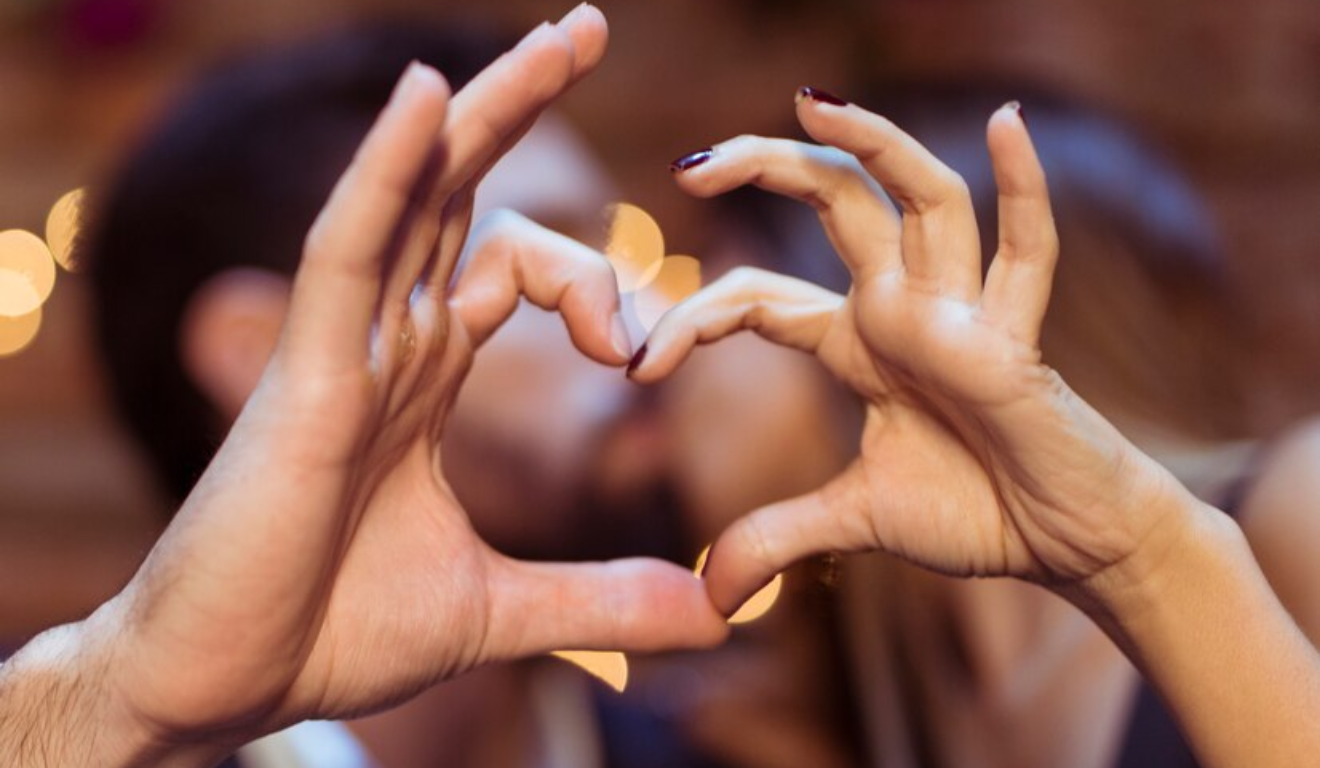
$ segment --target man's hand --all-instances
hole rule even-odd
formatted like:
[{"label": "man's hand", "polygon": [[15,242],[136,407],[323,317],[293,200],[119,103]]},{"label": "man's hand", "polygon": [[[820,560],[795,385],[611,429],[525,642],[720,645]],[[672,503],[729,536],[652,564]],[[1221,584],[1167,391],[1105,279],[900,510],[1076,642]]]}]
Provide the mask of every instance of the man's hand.
[{"label": "man's hand", "polygon": [[[441,75],[421,65],[410,67],[308,237],[282,338],[263,379],[210,467],[130,585],[59,646],[97,672],[85,705],[116,713],[112,731],[123,749],[73,752],[99,736],[82,721],[51,740],[65,750],[46,764],[129,764],[108,755],[199,764],[246,740],[305,718],[340,718],[382,709],[478,664],[565,648],[643,650],[717,644],[728,631],[697,579],[678,565],[638,559],[594,565],[516,562],[491,550],[476,536],[444,477],[439,448],[445,420],[476,349],[513,312],[520,297],[562,314],[577,348],[598,362],[622,366],[631,355],[612,272],[602,255],[509,213],[494,216],[468,238],[473,189],[485,172],[531,125],[538,113],[601,60],[607,36],[603,16],[585,5],[556,25],[542,25],[452,99]],[[453,279],[465,243],[470,251],[458,280]],[[42,658],[40,642],[25,655],[34,665]]]}]

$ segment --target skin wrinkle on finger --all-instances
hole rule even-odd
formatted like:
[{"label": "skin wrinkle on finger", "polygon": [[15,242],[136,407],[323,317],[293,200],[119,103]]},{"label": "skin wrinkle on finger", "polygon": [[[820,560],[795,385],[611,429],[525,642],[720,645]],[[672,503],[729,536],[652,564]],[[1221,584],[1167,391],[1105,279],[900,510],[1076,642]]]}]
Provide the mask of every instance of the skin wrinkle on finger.
[{"label": "skin wrinkle on finger", "polygon": [[460,275],[450,304],[478,347],[514,312],[522,295],[541,308],[561,313],[576,347],[599,362],[614,365],[625,363],[628,356],[617,350],[609,336],[612,318],[620,306],[615,277],[606,257],[567,237],[544,228],[512,211],[495,211],[483,218],[474,234],[472,259]]},{"label": "skin wrinkle on finger", "polygon": [[980,245],[969,190],[964,180],[891,122],[854,105],[823,110],[807,99],[797,108],[802,125],[813,138],[854,154],[869,174],[903,210],[901,259],[908,273],[919,283],[933,283],[939,291],[947,290],[963,300],[975,301],[982,291]]},{"label": "skin wrinkle on finger", "polygon": [[[902,260],[908,271],[924,280],[950,281],[956,295],[973,301],[981,292],[980,249],[969,190],[964,180],[921,145],[886,119],[856,106],[822,108],[814,101],[806,99],[797,106],[800,123],[814,139],[852,153],[904,212]],[[911,234],[913,221],[923,228],[936,226],[933,239]],[[953,243],[949,242],[945,232],[952,233]],[[947,253],[954,253],[958,258],[950,259]]]},{"label": "skin wrinkle on finger", "polygon": [[[826,110],[819,109],[815,102],[806,99],[798,107],[799,120],[812,138],[824,144],[836,147],[856,157],[862,165],[906,211],[920,215],[940,207],[942,203],[958,199],[954,193],[961,178],[911,137],[888,120],[854,105]],[[925,190],[936,190],[932,195]]]}]

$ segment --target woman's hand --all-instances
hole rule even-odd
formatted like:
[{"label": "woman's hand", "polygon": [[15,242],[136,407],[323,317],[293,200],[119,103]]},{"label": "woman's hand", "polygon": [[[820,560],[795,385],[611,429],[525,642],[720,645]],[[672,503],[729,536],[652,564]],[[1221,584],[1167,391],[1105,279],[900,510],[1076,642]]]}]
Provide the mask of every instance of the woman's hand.
[{"label": "woman's hand", "polygon": [[[510,561],[477,538],[444,477],[439,448],[447,415],[476,348],[514,311],[520,296],[563,315],[576,346],[596,361],[621,366],[631,355],[612,272],[601,255],[506,212],[467,234],[474,185],[547,104],[596,64],[605,49],[606,29],[599,12],[584,6],[557,25],[540,27],[452,99],[440,74],[417,64],[408,71],[309,235],[282,338],[264,377],[216,458],[128,589],[88,621],[89,642],[107,651],[108,686],[128,714],[158,741],[182,744],[231,738],[239,742],[303,718],[339,718],[383,708],[478,664],[565,648],[653,649],[714,644],[728,632],[698,581],[683,567],[637,559],[603,564],[545,564]],[[469,255],[455,284],[451,279],[466,241]]]},{"label": "woman's hand", "polygon": [[961,576],[1014,575],[1065,590],[1112,576],[1137,553],[1155,552],[1164,531],[1175,537],[1186,497],[1168,474],[1134,448],[1041,362],[1038,339],[1058,249],[1043,173],[1016,104],[1001,109],[989,120],[988,139],[1000,193],[1000,244],[984,280],[978,233],[967,189],[958,176],[885,119],[806,88],[799,96],[798,117],[809,134],[825,146],[756,137],[738,138],[674,164],[678,184],[691,194],[710,196],[750,183],[813,205],[854,282],[847,297],[789,278],[749,269],[736,270],[678,306],[658,323],[632,376],[639,381],[656,381],[673,371],[695,346],[747,328],[778,343],[813,353],[866,401],[866,421],[859,458],[838,477],[814,493],[757,510],[736,522],[718,539],[704,575],[715,604],[727,614],[787,564],[816,552],[882,549],[939,572]]}]

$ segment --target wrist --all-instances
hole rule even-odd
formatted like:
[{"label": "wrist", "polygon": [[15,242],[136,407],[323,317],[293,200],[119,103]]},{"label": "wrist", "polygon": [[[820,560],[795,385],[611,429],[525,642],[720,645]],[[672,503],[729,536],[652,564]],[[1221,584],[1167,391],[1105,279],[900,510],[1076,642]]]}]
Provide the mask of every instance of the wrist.
[{"label": "wrist", "polygon": [[1131,553],[1112,565],[1063,591],[1064,596],[1087,613],[1111,634],[1127,635],[1126,629],[1152,618],[1210,567],[1235,561],[1240,550],[1249,551],[1241,530],[1231,517],[1201,501],[1169,475],[1164,490],[1152,503],[1157,507],[1152,516],[1155,522]]},{"label": "wrist", "polygon": [[115,601],[111,601],[86,620],[50,629],[32,640],[0,669],[0,751],[20,765],[47,768],[70,766],[94,766],[102,768],[133,768],[139,766],[207,766],[216,763],[227,751],[214,746],[184,743],[161,732],[134,712],[123,685],[130,682],[117,662],[119,631],[115,624]]},{"label": "wrist", "polygon": [[109,650],[95,639],[87,621],[52,628],[33,639],[0,669],[0,751],[17,758],[18,764],[42,767],[74,765],[134,766],[136,754],[149,750],[147,734],[125,717],[108,688]]}]

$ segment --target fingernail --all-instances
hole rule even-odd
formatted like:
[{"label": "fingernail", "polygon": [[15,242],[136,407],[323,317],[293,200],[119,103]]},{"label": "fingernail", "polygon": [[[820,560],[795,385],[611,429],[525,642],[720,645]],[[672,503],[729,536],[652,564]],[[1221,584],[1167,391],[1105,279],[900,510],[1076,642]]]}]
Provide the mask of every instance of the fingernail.
[{"label": "fingernail", "polygon": [[804,86],[798,90],[795,99],[795,103],[801,104],[803,100],[809,99],[813,101],[839,107],[847,106],[848,102],[830,93],[816,88]]},{"label": "fingernail", "polygon": [[417,87],[423,70],[423,66],[418,60],[414,59],[409,63],[399,81],[395,95],[400,96],[408,93]]},{"label": "fingernail", "polygon": [[713,156],[713,148],[707,148],[688,154],[673,161],[669,167],[671,173],[678,173],[686,171],[701,165],[710,160]]},{"label": "fingernail", "polygon": [[645,360],[648,350],[648,344],[644,343],[632,357],[629,362],[626,371],[626,376],[631,377]]},{"label": "fingernail", "polygon": [[630,359],[630,365],[633,352],[631,341],[625,322],[619,312],[614,312],[611,321],[611,337],[613,347],[620,357]]},{"label": "fingernail", "polygon": [[1016,112],[1023,125],[1027,125],[1027,122],[1023,108],[1020,102],[1016,100],[1013,100],[1006,103],[1003,107],[1003,109],[1008,109]]},{"label": "fingernail", "polygon": [[583,2],[562,17],[558,24],[561,27],[567,27],[571,26],[591,7],[590,3]]},{"label": "fingernail", "polygon": [[547,21],[540,24],[532,30],[515,46],[514,50],[518,50],[523,48],[553,26]]}]

